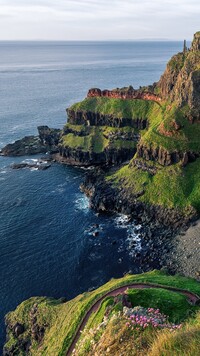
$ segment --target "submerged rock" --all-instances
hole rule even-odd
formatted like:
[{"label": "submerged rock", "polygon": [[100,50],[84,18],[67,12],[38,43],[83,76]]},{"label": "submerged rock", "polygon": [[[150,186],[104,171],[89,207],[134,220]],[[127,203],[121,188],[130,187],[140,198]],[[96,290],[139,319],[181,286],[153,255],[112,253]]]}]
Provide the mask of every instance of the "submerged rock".
[{"label": "submerged rock", "polygon": [[41,164],[43,163],[37,164],[21,163],[15,163],[11,165],[12,170],[13,169],[17,169],[30,168],[30,169],[33,168],[40,170],[45,170],[51,167],[51,165],[49,164]]}]

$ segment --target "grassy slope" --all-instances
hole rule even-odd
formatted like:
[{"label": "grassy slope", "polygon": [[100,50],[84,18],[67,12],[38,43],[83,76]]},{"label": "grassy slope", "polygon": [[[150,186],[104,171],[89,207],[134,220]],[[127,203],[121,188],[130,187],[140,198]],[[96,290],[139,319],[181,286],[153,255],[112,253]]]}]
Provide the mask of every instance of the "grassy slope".
[{"label": "grassy slope", "polygon": [[[130,100],[116,99],[100,97],[101,98],[87,98],[81,102],[74,104],[70,109],[77,111],[85,111],[98,112],[103,114],[112,115],[113,117],[138,119],[139,118],[148,119],[149,123],[149,129],[142,132],[142,143],[149,147],[162,147],[170,152],[178,150],[179,151],[189,151],[200,152],[200,127],[199,123],[192,124],[185,118],[188,112],[187,106],[181,109],[177,109],[176,105],[163,102],[161,105],[152,101],[136,100]],[[173,126],[174,121],[181,125],[181,130],[175,130]],[[163,135],[161,129],[160,131],[161,125],[166,131],[170,131],[170,136]]]},{"label": "grassy slope", "polygon": [[[160,271],[154,271],[138,275],[128,275],[120,279],[112,279],[112,280],[96,290],[91,292],[85,293],[66,303],[62,303],[51,299],[41,298],[32,298],[22,303],[15,311],[8,314],[7,318],[11,324],[15,324],[16,321],[21,322],[26,325],[27,329],[26,333],[28,333],[29,327],[29,312],[34,303],[38,303],[39,310],[38,315],[39,324],[43,325],[44,321],[48,325],[43,342],[39,349],[37,344],[34,344],[33,349],[33,355],[65,355],[68,346],[73,335],[83,316],[91,304],[103,294],[112,289],[127,283],[138,282],[148,282],[174,286],[190,290],[200,295],[200,285],[194,280],[176,276],[169,276]],[[15,340],[11,338],[9,344],[14,344]]]},{"label": "grassy slope", "polygon": [[[63,136],[62,139],[62,143],[65,147],[69,147],[75,149],[80,149],[85,152],[92,152],[99,153],[103,152],[107,148],[114,148],[118,149],[129,148],[136,148],[136,141],[118,139],[110,140],[108,135],[115,134],[121,134],[121,136],[128,133],[132,134],[136,131],[132,128],[128,127],[120,128],[113,128],[105,126],[98,127],[92,126],[94,127],[89,127],[81,125],[75,125],[67,124],[66,127],[70,128],[74,132]],[[84,136],[79,136],[76,134],[81,132]]]},{"label": "grassy slope", "polygon": [[[178,164],[167,167],[162,167],[158,165],[154,165],[154,166],[158,167],[157,173],[153,176],[146,172],[140,170],[136,167],[127,165],[118,170],[113,174],[107,176],[107,180],[115,186],[121,186],[122,182],[124,187],[126,187],[130,192],[137,193],[143,191],[145,192],[139,199],[144,202],[157,205],[161,205],[170,208],[178,207],[186,212],[192,205],[200,213],[200,160],[199,158],[194,162],[189,164],[183,168]],[[153,165],[150,161],[149,166]]]},{"label": "grassy slope", "polygon": [[[142,356],[146,354],[148,356],[166,356],[170,355],[181,356],[199,356],[200,322],[200,314],[198,311],[197,315],[183,324],[181,329],[176,330],[172,332],[166,329],[162,330],[154,329],[150,327],[142,331],[133,330],[126,326],[126,318],[120,315],[116,315],[116,317],[110,319],[106,327],[102,328],[97,332],[86,333],[85,337],[76,352],[74,356],[93,356],[95,354],[104,356],[108,354],[118,356],[122,355],[131,356]],[[95,340],[95,347],[94,349],[91,340]]]}]

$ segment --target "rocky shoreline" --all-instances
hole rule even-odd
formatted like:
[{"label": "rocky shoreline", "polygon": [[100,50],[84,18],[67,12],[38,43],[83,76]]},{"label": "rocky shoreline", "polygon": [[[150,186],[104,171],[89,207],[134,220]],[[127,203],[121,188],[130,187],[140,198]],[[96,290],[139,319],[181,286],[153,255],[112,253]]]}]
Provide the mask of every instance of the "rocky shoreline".
[{"label": "rocky shoreline", "polygon": [[159,206],[149,206],[137,201],[137,197],[133,196],[123,189],[115,189],[105,181],[104,176],[105,172],[101,169],[95,169],[86,173],[85,180],[81,185],[81,191],[85,193],[90,199],[91,208],[100,213],[112,214],[113,213],[121,213],[129,216],[136,225],[141,224],[142,228],[140,232],[142,253],[138,252],[135,255],[135,260],[144,268],[140,271],[147,271],[153,268],[159,269],[164,268],[169,272],[174,274],[178,273],[182,275],[194,278],[200,281],[199,261],[200,259],[200,222],[197,223],[198,216],[193,210],[187,216],[183,216],[178,210],[167,209]]},{"label": "rocky shoreline", "polygon": [[[158,206],[151,206],[138,201],[138,199],[143,193],[142,191],[134,195],[123,188],[113,188],[105,179],[105,175],[108,170],[117,168],[104,165],[95,167],[88,163],[88,169],[80,188],[82,192],[90,198],[90,205],[96,212],[109,214],[118,213],[128,215],[130,219],[134,221],[136,225],[141,224],[142,228],[140,234],[142,252],[136,251],[134,258],[138,265],[142,266],[140,271],[147,271],[153,268],[164,268],[173,273],[178,273],[198,279],[200,279],[199,267],[200,253],[199,249],[200,243],[200,233],[193,232],[198,228],[193,226],[198,217],[193,210],[189,211],[187,216],[183,216],[178,209],[169,209]],[[68,159],[60,155],[58,145],[61,130],[51,129],[46,126],[41,126],[38,128],[39,136],[34,136],[26,137],[11,144],[6,146],[1,152],[2,155],[16,156],[39,153],[49,153],[47,164],[42,157],[39,164],[19,163],[14,164],[10,167],[14,169],[27,168],[36,168],[40,170],[47,170],[51,165],[51,161],[72,165],[82,166],[82,162],[77,161],[71,157]],[[191,236],[195,233],[196,248]],[[150,169],[146,165],[140,169]]]}]

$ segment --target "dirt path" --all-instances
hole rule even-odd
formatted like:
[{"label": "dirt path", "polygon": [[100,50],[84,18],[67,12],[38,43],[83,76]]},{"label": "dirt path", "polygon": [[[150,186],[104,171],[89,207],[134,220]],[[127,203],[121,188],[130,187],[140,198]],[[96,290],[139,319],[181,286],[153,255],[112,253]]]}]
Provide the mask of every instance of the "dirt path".
[{"label": "dirt path", "polygon": [[86,314],[84,318],[78,328],[70,346],[65,356],[69,356],[73,354],[72,353],[81,335],[81,333],[86,325],[92,313],[96,312],[100,306],[102,301],[107,297],[112,296],[116,296],[120,294],[125,294],[128,288],[135,289],[156,288],[160,288],[175,292],[178,292],[186,296],[189,303],[195,305],[197,301],[200,301],[200,297],[193,293],[186,290],[178,289],[178,288],[160,285],[147,283],[135,283],[133,284],[128,284],[124,286],[120,287],[117,288],[105,294],[93,304]]}]

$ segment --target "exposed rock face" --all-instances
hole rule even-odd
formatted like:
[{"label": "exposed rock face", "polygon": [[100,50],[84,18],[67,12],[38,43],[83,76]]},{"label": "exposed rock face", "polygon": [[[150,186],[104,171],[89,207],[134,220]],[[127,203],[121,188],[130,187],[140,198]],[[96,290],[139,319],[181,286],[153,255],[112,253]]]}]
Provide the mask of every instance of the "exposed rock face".
[{"label": "exposed rock face", "polygon": [[50,168],[51,165],[49,164],[45,164],[41,163],[37,164],[21,163],[15,163],[11,165],[12,170],[13,169],[17,169],[30,168],[30,169],[33,168],[40,170],[45,170],[49,168]]},{"label": "exposed rock face", "polygon": [[163,166],[168,166],[175,163],[181,162],[184,167],[187,163],[192,162],[199,156],[197,153],[189,152],[179,152],[175,151],[173,152],[169,152],[161,147],[159,148],[149,148],[142,144],[138,144],[137,149],[137,157],[143,158],[148,161],[155,161],[162,165]]},{"label": "exposed rock face", "polygon": [[18,140],[11,144],[6,145],[0,152],[1,155],[8,156],[13,156],[34,155],[39,153],[54,152],[58,152],[58,144],[61,134],[61,130],[57,129],[52,129],[47,126],[39,126],[38,129],[39,136],[27,136],[19,140]]},{"label": "exposed rock face", "polygon": [[67,109],[68,117],[68,122],[71,124],[78,125],[99,126],[106,126],[122,128],[121,127],[129,126],[138,129],[143,129],[147,128],[148,124],[148,122],[147,118],[143,119],[137,118],[139,119],[113,117],[112,115],[104,115],[100,113],[96,113],[88,111],[76,111],[69,109]]},{"label": "exposed rock face", "polygon": [[[158,102],[162,101],[160,97],[154,93],[150,91],[143,91],[142,89],[136,90],[131,86],[124,88],[119,88],[112,90],[102,90],[102,91],[98,88],[93,88],[88,91],[87,97],[104,97],[120,99],[138,99],[149,100]],[[146,90],[150,89],[150,87],[147,87]]]},{"label": "exposed rock face", "polygon": [[137,200],[138,197],[144,195],[144,190],[135,194],[122,186],[121,189],[116,189],[104,180],[104,172],[96,171],[88,172],[84,182],[81,186],[82,191],[90,197],[91,201],[91,207],[99,212],[115,212],[133,216],[136,217],[138,222],[147,223],[151,226],[161,224],[162,227],[167,226],[171,227],[174,231],[182,227],[185,227],[196,218],[196,213],[193,208],[184,220],[184,218],[178,209],[170,209],[159,206],[149,205]]},{"label": "exposed rock face", "polygon": [[38,136],[27,136],[23,138],[23,139],[15,141],[14,143],[6,145],[1,151],[0,154],[6,156],[15,156],[32,155],[40,153],[44,153],[48,150],[47,149],[41,142]]},{"label": "exposed rock face", "polygon": [[38,129],[39,137],[42,144],[51,148],[51,151],[55,149],[56,151],[58,150],[57,148],[61,135],[62,131],[60,129],[56,129],[50,128],[47,126],[39,126]]},{"label": "exposed rock face", "polygon": [[171,58],[164,73],[161,77],[157,85],[162,99],[169,99],[173,102],[176,102],[179,107],[181,107],[188,104],[190,111],[190,117],[200,119],[200,32],[197,32],[194,37],[190,50],[186,52],[179,53]]},{"label": "exposed rock face", "polygon": [[96,153],[92,151],[84,151],[80,149],[73,149],[69,147],[60,146],[59,156],[58,154],[53,157],[58,161],[68,164],[77,166],[82,165],[80,166],[103,165],[118,165],[127,160],[130,160],[136,152],[136,148],[124,149],[126,148],[120,149],[106,149],[100,153]]}]

